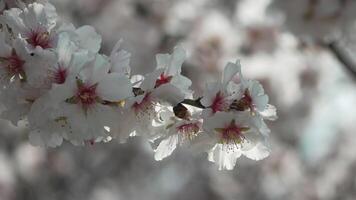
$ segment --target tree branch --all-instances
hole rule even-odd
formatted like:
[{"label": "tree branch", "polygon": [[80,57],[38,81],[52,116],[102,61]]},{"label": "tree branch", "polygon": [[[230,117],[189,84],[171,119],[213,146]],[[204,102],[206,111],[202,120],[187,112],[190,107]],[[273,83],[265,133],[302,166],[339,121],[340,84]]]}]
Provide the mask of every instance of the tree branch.
[{"label": "tree branch", "polygon": [[191,106],[203,109],[207,108],[206,107],[202,105],[200,101],[202,98],[201,96],[200,98],[199,98],[195,100],[190,99],[186,99],[181,102],[182,104],[186,104]]},{"label": "tree branch", "polygon": [[334,55],[344,67],[352,76],[355,81],[356,79],[356,65],[353,60],[348,54],[348,53],[345,49],[341,47],[341,45],[334,41],[325,45],[328,47],[328,48]]}]

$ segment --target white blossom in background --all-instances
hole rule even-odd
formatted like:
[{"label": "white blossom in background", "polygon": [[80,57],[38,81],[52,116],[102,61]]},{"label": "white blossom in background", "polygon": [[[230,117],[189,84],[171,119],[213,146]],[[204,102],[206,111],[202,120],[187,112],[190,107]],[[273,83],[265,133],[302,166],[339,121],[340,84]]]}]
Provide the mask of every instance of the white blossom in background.
[{"label": "white blossom in background", "polygon": [[339,37],[355,22],[356,2],[348,0],[302,0],[298,1],[288,0],[273,0],[270,6],[270,12],[274,15],[277,13],[282,20],[285,27],[294,34],[303,39],[308,40],[314,40],[335,39],[335,37]]},{"label": "white blossom in background", "polygon": [[57,15],[54,7],[47,2],[28,4],[5,10],[1,16],[2,28],[0,34],[0,67],[1,86],[0,101],[3,108],[1,117],[11,121],[15,126],[21,121],[25,123],[28,129],[30,143],[36,146],[53,147],[60,146],[65,139],[75,145],[83,145],[109,141],[115,139],[123,143],[131,136],[142,136],[153,145],[156,160],[161,160],[171,155],[177,147],[189,148],[193,154],[205,152],[209,153],[209,160],[216,163],[220,169],[233,170],[238,156],[243,155],[254,160],[259,160],[269,156],[268,137],[269,130],[264,119],[276,119],[276,109],[268,103],[268,98],[261,85],[256,81],[246,79],[242,76],[240,62],[226,64],[221,82],[208,83],[203,96],[193,100],[192,81],[182,74],[182,67],[187,56],[185,51],[181,45],[176,46],[171,54],[156,54],[156,69],[144,75],[132,74],[130,66],[131,53],[121,48],[122,40],[116,43],[109,56],[99,54],[102,38],[92,26],[84,26],[77,28],[71,24],[63,23]]}]

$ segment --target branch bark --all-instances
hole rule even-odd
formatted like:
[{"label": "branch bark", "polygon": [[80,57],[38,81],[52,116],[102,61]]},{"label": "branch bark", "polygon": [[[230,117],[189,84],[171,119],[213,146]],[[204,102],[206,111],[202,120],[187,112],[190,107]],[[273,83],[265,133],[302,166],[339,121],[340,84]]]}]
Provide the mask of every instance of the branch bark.
[{"label": "branch bark", "polygon": [[330,52],[334,54],[334,55],[349,73],[351,76],[352,74],[353,79],[356,80],[356,64],[353,60],[349,55],[347,51],[342,47],[341,46],[338,42],[334,41],[327,44],[326,45],[330,51]]}]

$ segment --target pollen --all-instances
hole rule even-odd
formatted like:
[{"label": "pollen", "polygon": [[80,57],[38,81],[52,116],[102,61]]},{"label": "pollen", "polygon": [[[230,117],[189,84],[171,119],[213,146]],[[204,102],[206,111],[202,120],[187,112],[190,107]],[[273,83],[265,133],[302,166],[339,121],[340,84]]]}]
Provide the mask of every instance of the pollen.
[{"label": "pollen", "polygon": [[247,127],[241,126],[236,124],[235,120],[232,120],[228,125],[223,128],[216,128],[215,130],[219,135],[220,139],[220,143],[229,146],[236,146],[240,145],[245,138],[243,134],[250,129]]},{"label": "pollen", "polygon": [[59,68],[54,72],[54,76],[53,78],[55,83],[59,84],[63,84],[66,80],[67,74],[68,73],[66,69],[59,67],[61,68]]}]

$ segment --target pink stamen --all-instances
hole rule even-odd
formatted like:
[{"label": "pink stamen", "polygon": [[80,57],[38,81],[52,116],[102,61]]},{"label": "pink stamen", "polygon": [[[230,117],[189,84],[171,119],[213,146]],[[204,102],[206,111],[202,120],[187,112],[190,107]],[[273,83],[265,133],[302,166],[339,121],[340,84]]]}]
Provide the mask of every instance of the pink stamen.
[{"label": "pink stamen", "polygon": [[200,129],[199,124],[198,122],[192,123],[183,124],[179,126],[176,128],[178,132],[186,134],[194,134],[198,132],[199,132]]},{"label": "pink stamen", "polygon": [[241,138],[243,129],[235,124],[235,123],[234,119],[229,125],[222,130],[221,135],[222,139],[228,141],[229,141]]},{"label": "pink stamen", "polygon": [[11,74],[18,74],[23,71],[23,63],[24,65],[25,61],[21,60],[17,55],[14,51],[11,56],[8,59],[9,64],[8,67],[9,72],[11,72]]},{"label": "pink stamen", "polygon": [[30,30],[32,31],[28,34],[28,38],[25,40],[34,47],[40,46],[41,47],[44,49],[52,48],[52,39],[49,32],[45,30],[38,29],[36,30]]},{"label": "pink stamen", "polygon": [[209,107],[211,108],[213,113],[215,113],[219,111],[224,111],[226,108],[226,103],[225,98],[221,93],[220,91],[219,91],[214,98],[212,105]]},{"label": "pink stamen", "polygon": [[96,86],[98,85],[88,86],[83,85],[78,87],[77,95],[76,96],[84,107],[85,108],[86,108],[95,103],[97,98],[96,90]]},{"label": "pink stamen", "polygon": [[10,56],[6,58],[2,58],[4,59],[5,67],[10,77],[24,73],[23,68],[23,64],[24,66],[25,61],[24,61],[17,55],[15,51],[13,51],[11,56]]},{"label": "pink stamen", "polygon": [[155,88],[156,88],[162,85],[170,82],[172,78],[172,76],[168,76],[164,75],[164,74],[163,72],[157,80],[156,79]]},{"label": "pink stamen", "polygon": [[63,84],[66,80],[67,74],[67,70],[65,68],[61,68],[61,67],[55,72],[54,77],[54,82],[58,84]]},{"label": "pink stamen", "polygon": [[136,102],[132,105],[133,110],[134,108],[135,113],[139,113],[141,111],[148,109],[151,105],[152,102],[151,101],[150,93],[146,93],[144,97],[140,103]]}]

